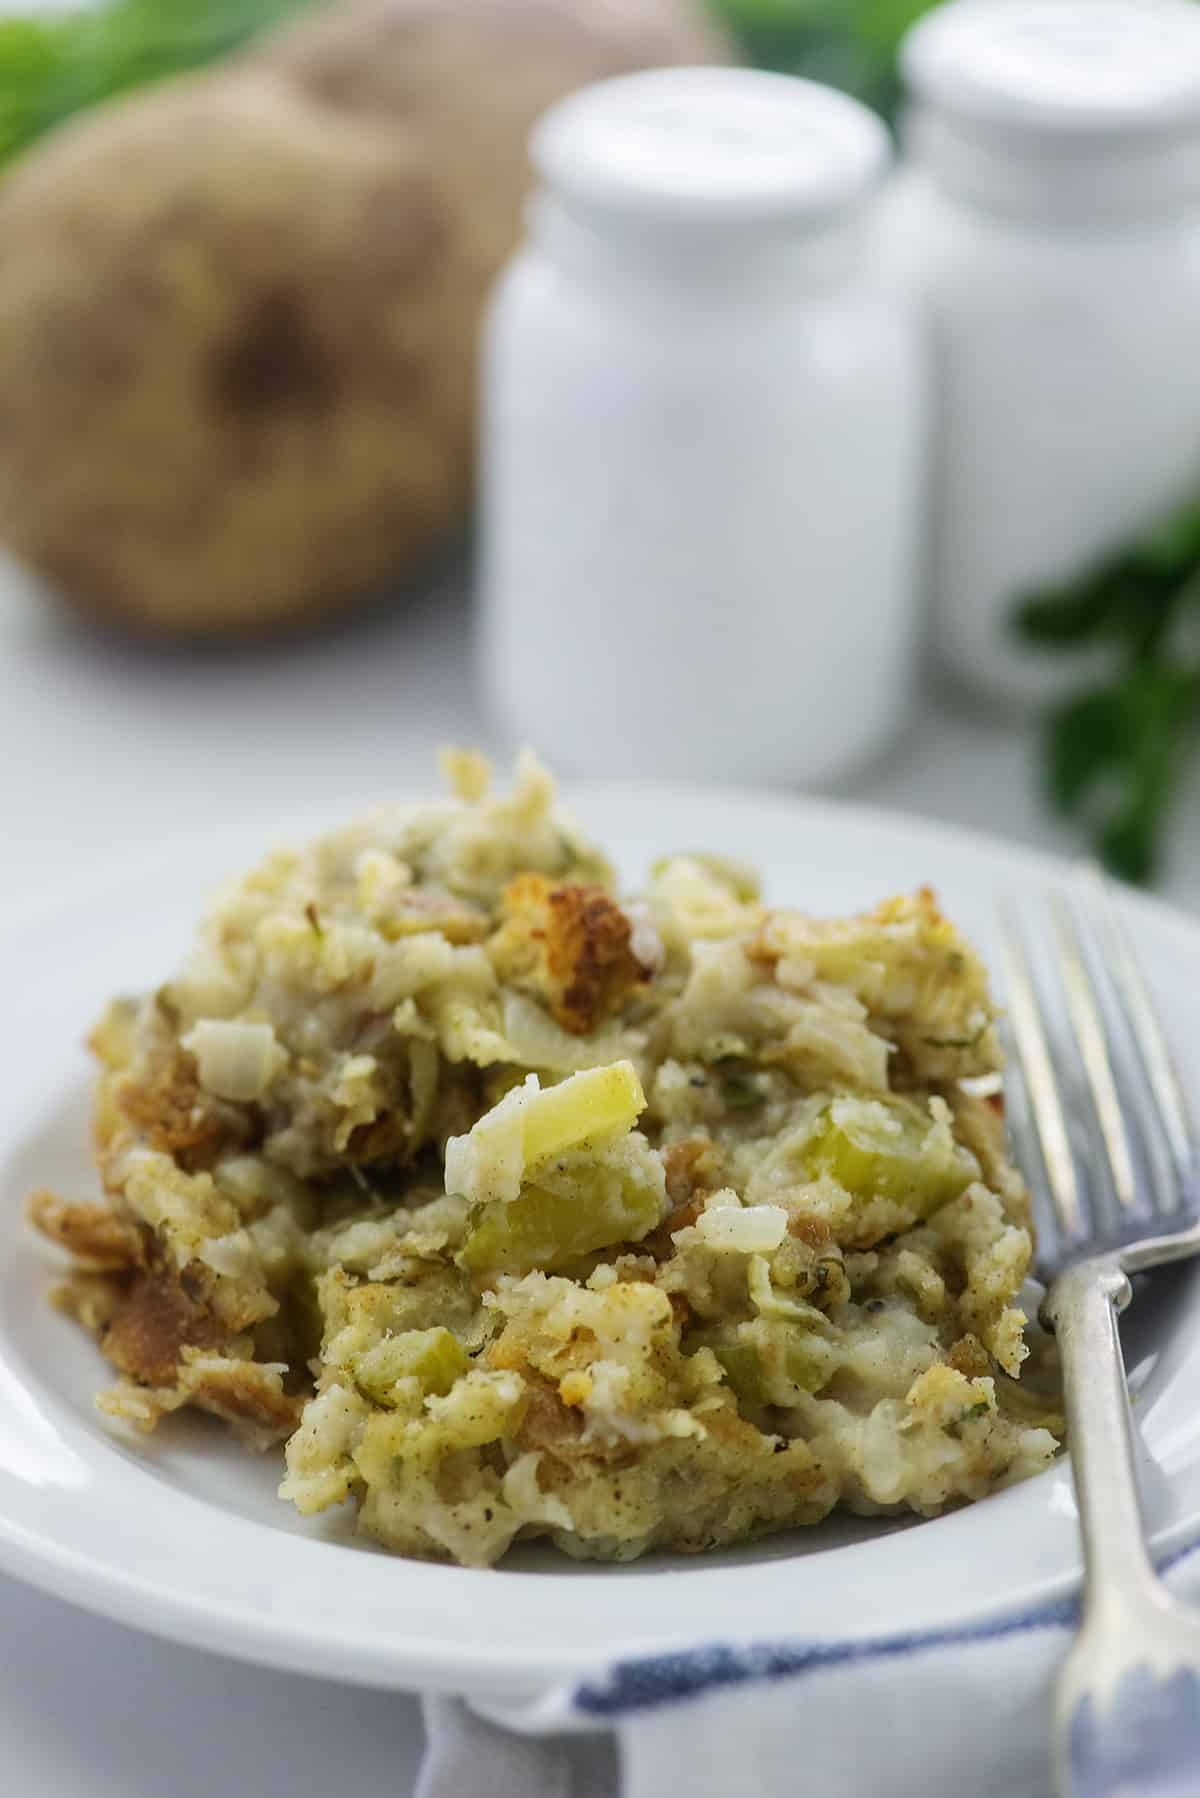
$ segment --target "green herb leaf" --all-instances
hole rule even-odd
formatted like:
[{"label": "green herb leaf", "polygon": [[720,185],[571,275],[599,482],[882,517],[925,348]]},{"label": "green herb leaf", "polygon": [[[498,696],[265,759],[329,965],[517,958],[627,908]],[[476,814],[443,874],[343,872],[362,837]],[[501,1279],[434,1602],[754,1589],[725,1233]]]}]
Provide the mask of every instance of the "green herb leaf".
[{"label": "green herb leaf", "polygon": [[1200,670],[1141,662],[1106,686],[1091,689],[1056,706],[1046,717],[1044,759],[1048,797],[1059,812],[1079,818],[1090,830],[1097,853],[1111,872],[1140,883],[1152,878],[1157,868],[1162,836],[1179,781],[1192,727],[1200,716]]},{"label": "green herb leaf", "polygon": [[[1047,795],[1056,810],[1082,823],[1105,866],[1128,880],[1149,881],[1158,869],[1163,839],[1200,718],[1200,504],[1194,503],[1076,581],[1028,597],[1014,609],[1013,630],[1028,644],[1058,654],[1088,652],[1089,685],[1046,712],[1043,735],[1043,764]],[[1108,673],[1097,679],[1097,663]]]},{"label": "green herb leaf", "polygon": [[1015,626],[1019,635],[1030,644],[1054,648],[1061,646],[1073,648],[1094,636],[1104,617],[1103,599],[1097,589],[1085,586],[1039,593],[1022,602],[1015,612]]}]

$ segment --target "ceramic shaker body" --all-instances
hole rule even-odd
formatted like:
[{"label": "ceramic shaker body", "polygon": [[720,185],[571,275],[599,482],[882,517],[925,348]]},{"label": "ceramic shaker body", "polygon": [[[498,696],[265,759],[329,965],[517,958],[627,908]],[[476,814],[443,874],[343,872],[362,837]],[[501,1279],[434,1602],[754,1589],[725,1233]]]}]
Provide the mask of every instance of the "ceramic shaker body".
[{"label": "ceramic shaker body", "polygon": [[749,71],[697,69],[637,75],[602,84],[564,102],[544,119],[532,146],[542,185],[530,208],[528,242],[499,284],[485,344],[480,586],[482,680],[503,726],[576,772],[819,781],[885,744],[910,700],[924,396],[919,347],[910,313],[875,282],[866,259],[866,207],[889,154],[882,126],[858,104],[808,82]]},{"label": "ceramic shaker body", "polygon": [[1019,598],[1080,574],[1200,489],[1200,9],[1189,0],[952,0],[911,32],[902,60],[913,101],[904,133],[908,161],[881,208],[882,240],[889,269],[925,305],[931,325],[935,403],[932,455],[930,573],[935,652],[952,673],[981,694],[1019,705],[1041,700],[1080,678],[1078,669],[1022,647],[1011,625]]}]

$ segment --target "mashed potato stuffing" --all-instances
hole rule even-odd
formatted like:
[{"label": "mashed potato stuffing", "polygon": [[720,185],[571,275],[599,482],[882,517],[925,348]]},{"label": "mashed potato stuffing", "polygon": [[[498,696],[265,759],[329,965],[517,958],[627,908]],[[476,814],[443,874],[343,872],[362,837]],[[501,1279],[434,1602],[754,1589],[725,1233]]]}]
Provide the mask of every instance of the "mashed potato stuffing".
[{"label": "mashed potato stuffing", "polygon": [[764,905],[750,871],[702,852],[664,858],[637,897],[619,897],[607,861],[556,804],[552,779],[526,754],[507,793],[493,797],[486,763],[466,751],[446,757],[454,796],[425,806],[388,808],[300,850],[279,850],[216,898],[177,976],[143,999],[115,1001],[92,1037],[101,1068],[94,1124],[103,1203],[34,1195],[33,1221],[72,1256],[56,1300],[91,1330],[120,1377],[98,1403],[146,1430],[182,1406],[214,1412],[257,1448],[286,1443],[281,1496],[306,1513],[352,1502],[364,1531],[396,1552],[489,1565],[519,1539],[546,1536],[571,1556],[624,1560],[654,1549],[695,1551],[818,1520],[840,1503],[860,1513],[935,1512],[1041,1469],[1056,1453],[1058,1424],[1020,1384],[1027,1322],[1018,1302],[1032,1250],[1026,1190],[1006,1157],[998,1105],[972,1089],[999,1059],[984,970],[926,890],[834,922]]}]

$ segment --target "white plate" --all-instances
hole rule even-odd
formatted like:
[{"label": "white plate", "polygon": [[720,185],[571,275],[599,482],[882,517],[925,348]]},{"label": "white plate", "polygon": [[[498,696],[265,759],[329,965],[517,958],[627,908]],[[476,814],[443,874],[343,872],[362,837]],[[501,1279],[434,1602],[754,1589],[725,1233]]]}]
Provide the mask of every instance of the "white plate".
[{"label": "white plate", "polygon": [[[39,1183],[81,1198],[96,1190],[87,1150],[87,1065],[80,1039],[108,993],[153,984],[171,968],[188,938],[201,893],[253,848],[244,828],[220,846],[192,846],[0,916],[0,968],[5,1072],[0,1087],[0,1566],[64,1597],[163,1635],[252,1660],[369,1683],[524,1696],[622,1657],[705,1642],[864,1635],[955,1624],[1065,1590],[1078,1571],[1074,1502],[1066,1467],[933,1522],[883,1528],[842,1520],[700,1561],[661,1558],[618,1569],[576,1565],[548,1550],[526,1550],[497,1572],[405,1562],[353,1540],[343,1516],[304,1522],[274,1496],[278,1459],[247,1455],[206,1419],[175,1418],[146,1443],[117,1434],[91,1407],[106,1370],[88,1340],[44,1303],[52,1257],[23,1228],[22,1200]],[[986,840],[889,815],[764,795],[645,786],[580,788],[576,809],[634,879],[663,848],[709,847],[758,862],[772,897],[837,912],[931,880],[952,916],[989,951],[996,890],[1055,876],[1056,864]],[[1190,1268],[1162,1275],[1134,1308],[1127,1338],[1146,1443],[1158,1468],[1149,1485],[1154,1532],[1165,1546],[1200,1530],[1200,1291]],[[1148,900],[1130,896],[1124,910],[1190,1084],[1200,1085],[1200,927]]]}]

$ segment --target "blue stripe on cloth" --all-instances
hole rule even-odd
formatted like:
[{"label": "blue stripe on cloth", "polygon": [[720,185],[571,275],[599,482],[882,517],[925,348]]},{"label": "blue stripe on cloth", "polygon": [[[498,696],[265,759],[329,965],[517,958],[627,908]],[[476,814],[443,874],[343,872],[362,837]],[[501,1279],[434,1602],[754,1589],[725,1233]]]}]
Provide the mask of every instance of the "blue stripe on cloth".
[{"label": "blue stripe on cloth", "polygon": [[[718,1643],[687,1650],[614,1663],[602,1683],[582,1683],[571,1696],[574,1709],[590,1716],[614,1719],[732,1686],[794,1678],[836,1667],[910,1656],[938,1649],[1003,1639],[1024,1632],[1077,1625],[1080,1601],[1073,1595],[981,1624],[830,1643],[796,1642],[763,1643],[740,1647]],[[1200,1548],[1199,1536],[1159,1560],[1160,1571],[1167,1571]]]}]

